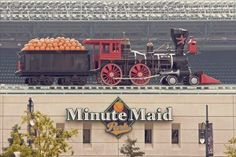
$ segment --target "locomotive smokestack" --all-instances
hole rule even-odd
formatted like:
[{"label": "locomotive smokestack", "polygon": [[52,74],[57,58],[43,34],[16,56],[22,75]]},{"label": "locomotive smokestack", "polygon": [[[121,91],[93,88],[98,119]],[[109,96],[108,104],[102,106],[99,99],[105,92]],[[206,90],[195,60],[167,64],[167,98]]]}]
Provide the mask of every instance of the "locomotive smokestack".
[{"label": "locomotive smokestack", "polygon": [[124,58],[128,58],[128,56],[131,51],[131,46],[129,38],[124,38],[122,48],[123,46],[123,56]]},{"label": "locomotive smokestack", "polygon": [[183,55],[184,51],[184,46],[188,37],[189,34],[187,30],[186,29],[178,28],[172,28],[171,31],[171,36],[175,46],[175,50],[177,55]]}]

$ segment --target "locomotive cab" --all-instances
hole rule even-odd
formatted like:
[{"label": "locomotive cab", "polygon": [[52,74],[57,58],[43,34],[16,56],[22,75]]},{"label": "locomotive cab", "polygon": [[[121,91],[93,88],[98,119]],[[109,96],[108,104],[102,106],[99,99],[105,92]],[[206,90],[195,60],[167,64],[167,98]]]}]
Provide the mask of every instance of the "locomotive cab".
[{"label": "locomotive cab", "polygon": [[120,60],[122,56],[122,43],[123,39],[87,39],[83,41],[83,44],[88,45],[92,45],[93,47],[92,53],[91,55],[93,63],[93,67],[92,71],[95,70],[99,70],[97,69],[101,68],[101,61],[108,60]]},{"label": "locomotive cab", "polygon": [[83,44],[88,45],[100,46],[99,47],[99,56],[100,60],[117,60],[121,59],[121,46],[123,39],[87,39],[83,41]]}]

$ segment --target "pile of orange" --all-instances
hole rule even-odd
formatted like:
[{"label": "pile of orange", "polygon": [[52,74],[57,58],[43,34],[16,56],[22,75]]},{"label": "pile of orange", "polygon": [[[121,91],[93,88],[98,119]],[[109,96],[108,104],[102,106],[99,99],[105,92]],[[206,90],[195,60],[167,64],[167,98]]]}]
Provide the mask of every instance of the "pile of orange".
[{"label": "pile of orange", "polygon": [[30,40],[27,44],[25,44],[23,49],[21,50],[24,51],[39,51],[37,50],[46,51],[51,50],[55,51],[72,50],[85,50],[85,48],[78,40],[69,38],[62,37],[58,37],[56,38],[44,38],[38,39],[38,38]]}]

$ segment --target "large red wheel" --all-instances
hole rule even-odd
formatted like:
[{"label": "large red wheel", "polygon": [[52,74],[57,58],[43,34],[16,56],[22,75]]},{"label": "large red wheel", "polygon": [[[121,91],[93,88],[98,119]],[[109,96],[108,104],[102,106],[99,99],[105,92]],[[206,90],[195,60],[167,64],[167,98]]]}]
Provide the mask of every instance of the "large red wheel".
[{"label": "large red wheel", "polygon": [[140,63],[137,63],[139,64],[134,64],[136,65],[132,66],[129,72],[129,76],[131,81],[134,85],[139,85],[137,86],[144,85],[145,85],[149,83],[150,79],[151,78],[146,78],[151,76],[151,72],[149,68],[149,67],[144,64]]},{"label": "large red wheel", "polygon": [[102,81],[105,85],[114,86],[120,83],[121,81],[122,76],[122,72],[121,68],[117,65],[112,63],[108,63],[110,64],[106,64],[101,70],[100,76]]}]

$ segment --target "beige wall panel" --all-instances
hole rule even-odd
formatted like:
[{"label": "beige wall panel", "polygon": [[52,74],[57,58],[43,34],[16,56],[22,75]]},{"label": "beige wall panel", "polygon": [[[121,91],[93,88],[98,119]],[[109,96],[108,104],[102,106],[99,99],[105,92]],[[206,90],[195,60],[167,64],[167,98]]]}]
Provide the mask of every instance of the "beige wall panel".
[{"label": "beige wall panel", "polygon": [[4,139],[2,138],[4,138],[3,135],[3,131],[4,130],[0,129],[0,154],[2,151],[1,147],[2,149]]},{"label": "beige wall panel", "polygon": [[3,129],[3,116],[0,115],[0,130]]},{"label": "beige wall panel", "polygon": [[4,115],[7,116],[21,116],[25,114],[24,112],[27,110],[27,104],[25,104],[11,103],[5,102],[4,105]]},{"label": "beige wall panel", "polygon": [[105,128],[104,130],[92,130],[91,133],[92,137],[91,135],[92,142],[99,143],[107,142],[110,143],[114,143],[118,142],[118,139],[114,136],[105,132]]},{"label": "beige wall panel", "polygon": [[[71,99],[68,100],[68,98],[64,96],[57,97],[49,96],[48,97],[47,102],[36,100],[39,98],[41,98],[41,96],[34,96],[33,100],[35,105],[35,110],[39,110],[47,114],[54,115],[65,115],[65,108],[76,107],[89,107],[91,111],[97,111],[101,112],[105,110],[110,104],[114,99],[110,99],[109,103],[103,102],[109,98],[103,99],[99,99],[98,100],[96,96],[96,101],[91,101],[83,102],[83,99],[88,99],[88,96],[80,96],[76,97],[72,96],[67,96]],[[204,116],[205,112],[205,103],[201,105],[201,103],[199,104],[192,104],[188,106],[186,106],[186,102],[182,101],[183,102],[174,102],[174,104],[170,104],[171,100],[167,104],[163,103],[159,104],[158,102],[151,102],[150,104],[146,102],[140,102],[136,98],[136,102],[128,103],[130,99],[126,98],[128,100],[124,100],[127,104],[127,105],[131,107],[138,108],[145,103],[145,107],[147,107],[147,111],[152,111],[159,107],[164,108],[168,106],[172,106],[174,115],[179,116],[188,116],[193,115]],[[21,111],[22,113],[26,108],[27,100],[26,102],[24,98],[20,97],[14,98],[14,100],[10,99],[8,101],[9,97],[8,95],[5,99],[4,97],[4,102],[8,104],[6,107],[6,115],[21,115]],[[222,105],[216,104],[211,104],[208,108],[214,107],[219,109],[215,110],[209,110],[209,115],[210,115],[214,116],[215,114],[222,115],[232,115],[232,109],[232,105],[225,105],[225,109],[226,111],[222,113]],[[25,103],[13,103],[18,99],[22,100],[23,99]],[[199,102],[199,98],[198,100],[192,100],[192,103]],[[89,98],[89,100],[94,99],[94,95],[93,97]],[[52,112],[52,108],[53,110],[55,112]],[[102,97],[101,95],[99,98]]]},{"label": "beige wall panel", "polygon": [[153,125],[153,129],[156,130],[170,130],[171,128],[171,123],[174,121],[170,122],[154,122]]},{"label": "beige wall panel", "polygon": [[[232,130],[236,127],[236,114],[236,105],[233,105],[235,97],[228,95],[144,95],[62,95],[33,95],[32,97],[34,102],[35,110],[39,110],[45,114],[47,114],[57,123],[65,123],[65,129],[76,128],[79,132],[78,136],[68,141],[73,145],[75,152],[75,156],[94,157],[98,155],[110,157],[119,155],[119,149],[127,138],[127,135],[138,140],[137,145],[146,152],[146,157],[161,157],[164,155],[168,155],[169,157],[200,156],[204,156],[206,146],[198,144],[198,123],[205,121],[205,104],[209,104],[209,121],[213,124],[214,134],[214,156],[223,156],[224,148],[223,143],[226,143],[229,138],[236,135],[236,131]],[[159,107],[164,108],[169,106],[173,106],[174,121],[170,122],[153,122],[153,144],[150,145],[144,144],[144,130],[145,122],[135,122],[132,127],[133,131],[123,136],[119,140],[115,137],[105,132],[105,126],[100,122],[92,122],[92,145],[87,145],[82,143],[82,136],[83,122],[65,122],[65,108],[87,107],[92,111],[103,112],[117,97],[118,96],[131,108],[141,108],[146,107],[148,111],[155,111]],[[0,147],[2,142],[4,142],[3,146],[8,144],[7,138],[9,138],[10,130],[14,124],[20,121],[19,116],[23,115],[30,95],[4,96],[0,95],[0,119],[2,112],[1,101],[4,101],[4,122],[2,125],[0,120]],[[171,144],[171,123],[180,123],[180,145]],[[3,124],[5,130],[1,131],[1,127]]]},{"label": "beige wall panel", "polygon": [[101,121],[93,121],[91,127],[93,128],[91,129],[98,130],[105,130],[105,126],[103,122]]},{"label": "beige wall panel", "polygon": [[214,143],[219,144],[227,143],[229,139],[231,139],[233,136],[233,130],[214,130],[213,133]]},{"label": "beige wall panel", "polygon": [[[65,127],[68,128],[72,128],[83,129],[83,123],[91,123],[89,122],[73,121],[61,121],[61,123],[63,122],[65,123]],[[98,122],[92,122],[91,124],[92,130],[105,130],[106,128],[106,126],[100,121],[96,121]],[[135,122],[132,126],[132,130],[142,130],[144,129],[143,125],[144,126],[142,122]]]},{"label": "beige wall panel", "polygon": [[144,130],[145,126],[145,122],[143,121],[135,121],[132,126],[133,131],[134,129],[137,130]]},{"label": "beige wall panel", "polygon": [[[153,142],[156,143],[171,143],[171,130],[154,130],[153,133]],[[144,137],[144,134],[143,135]]]},{"label": "beige wall panel", "polygon": [[225,130],[229,129],[233,129],[233,117],[209,117],[209,123],[213,123],[213,129],[227,129]]},{"label": "beige wall panel", "polygon": [[[8,140],[7,143],[5,140],[2,144],[3,149],[4,148],[9,146]],[[1,149],[1,151],[2,151],[2,150]]]},{"label": "beige wall panel", "polygon": [[[198,124],[204,122],[205,124],[205,117],[174,117],[174,119],[173,123],[181,123],[181,129],[198,129]],[[223,117],[219,116],[221,117],[209,117],[209,122],[214,124],[213,125],[214,129],[233,129],[233,117]]]},{"label": "beige wall panel", "polygon": [[[56,123],[69,123],[67,122],[66,121],[66,115],[47,115]],[[78,123],[78,122],[77,121],[77,123]]]},{"label": "beige wall panel", "polygon": [[181,144],[184,143],[193,143],[198,144],[198,139],[199,141],[198,136],[198,130],[185,130],[181,129],[180,132],[180,140]]},{"label": "beige wall panel", "polygon": [[[201,95],[202,99],[199,99],[199,95],[180,95],[176,96],[170,95],[164,96],[166,95],[151,95],[153,94],[147,95],[139,95],[137,98],[137,95],[111,95],[107,94],[109,95],[35,95],[31,96],[34,101],[34,102],[38,102],[35,104],[44,103],[58,103],[58,101],[61,103],[75,103],[79,102],[84,103],[82,102],[89,103],[104,102],[110,103],[119,96],[121,99],[127,103],[136,103],[138,102],[142,104],[147,103],[145,104],[152,103],[159,103],[163,104],[168,103],[175,103],[173,104],[182,103],[186,103],[184,104],[196,102],[200,104],[217,104],[215,103],[222,104],[232,104],[233,102],[233,97],[227,95],[223,96],[219,95]],[[11,97],[13,96],[4,96],[4,101],[6,102],[15,103],[13,102],[20,103],[24,103],[28,102],[28,97],[29,99],[30,95],[24,96],[15,95],[13,100]],[[49,99],[45,99],[45,96],[49,97]]]},{"label": "beige wall panel", "polygon": [[3,114],[3,97],[4,96],[0,95],[0,121],[1,119],[1,118]]},{"label": "beige wall panel", "polygon": [[[98,102],[109,102],[116,98],[116,96],[112,95],[114,96],[91,95],[55,95],[51,94],[53,95],[31,95],[33,96],[27,95],[18,95],[14,96],[14,99],[10,98],[13,96],[3,96],[5,97],[4,100],[6,102],[15,103],[24,103],[28,102],[29,97],[31,97],[35,103],[36,105],[42,103],[73,103],[82,102],[80,103],[87,102],[95,103]],[[47,97],[50,99],[45,99],[45,97]],[[106,97],[106,99],[103,98]]]},{"label": "beige wall panel", "polygon": [[[96,157],[98,155],[81,155],[75,156],[75,155],[72,157]],[[117,155],[103,155],[103,157],[118,157]],[[63,157],[67,157],[69,156],[65,156]],[[119,157],[122,157],[120,155]],[[123,157],[125,157],[124,155]]]},{"label": "beige wall panel", "polygon": [[[73,157],[96,157],[98,155],[73,155]],[[103,155],[103,157],[118,157],[117,155]],[[66,156],[59,156],[62,157],[70,157],[68,156],[64,155]],[[122,157],[120,155],[119,157]],[[124,155],[123,157],[125,157]]]},{"label": "beige wall panel", "polygon": [[[173,116],[174,121],[173,119],[172,123],[180,123],[180,128],[183,129],[196,129],[194,130],[198,129],[198,124],[204,121],[204,118],[202,117],[177,117]],[[171,128],[171,123],[170,126]]]},{"label": "beige wall panel", "polygon": [[236,114],[233,118],[233,128],[235,131],[236,127]]},{"label": "beige wall panel", "polygon": [[[179,102],[181,103],[176,103],[158,104],[155,103],[151,104],[146,104],[147,108],[151,105],[151,109],[152,107],[155,112],[156,108],[160,107],[163,109],[164,109],[169,106],[173,108],[173,115],[182,117],[189,116],[205,116],[205,103],[202,103],[192,102],[192,104],[186,104],[183,102]],[[233,116],[233,105],[231,104],[224,104],[226,105],[219,104],[215,103],[217,104],[210,104],[208,105],[209,111],[209,116]],[[223,111],[225,112],[222,112]]]},{"label": "beige wall panel", "polygon": [[235,94],[233,98],[234,108],[234,116],[236,116],[236,96]]},{"label": "beige wall panel", "polygon": [[7,129],[11,130],[14,125],[16,124],[20,125],[22,129],[27,129],[27,123],[22,124],[21,122],[22,122],[21,116],[11,117],[7,116],[9,117],[4,117],[3,122],[3,129]]},{"label": "beige wall panel", "polygon": [[[115,155],[113,154],[118,154],[118,143],[92,143],[92,145],[91,149],[87,148],[89,149],[82,149],[82,152],[80,152],[81,154],[88,155],[95,155],[99,154],[100,155],[110,154]],[[85,148],[87,147],[82,147]]]},{"label": "beige wall panel", "polygon": [[172,144],[168,143],[170,144],[162,143],[157,143],[156,145],[155,143],[153,149],[146,150],[146,153],[150,155],[161,155],[165,154],[179,156],[183,156],[187,155],[190,156],[203,153],[205,151],[200,148],[198,148],[198,144],[193,144],[189,143],[185,144],[181,144],[181,148],[180,146],[181,151],[179,151],[179,149],[175,147],[175,149],[170,149],[173,147]]},{"label": "beige wall panel", "polygon": [[225,148],[224,144],[214,144],[214,156],[227,156],[223,153],[225,152]]},{"label": "beige wall panel", "polygon": [[[229,95],[200,95],[201,99],[199,99],[199,95],[159,95],[154,95],[152,94],[148,95],[138,95],[140,96],[134,95],[123,95],[119,97],[125,101],[130,103],[133,102],[148,103],[152,103],[157,102],[162,104],[167,103],[183,103],[190,104],[196,102],[200,103],[201,104],[217,104],[215,103],[222,104],[232,104],[233,100],[233,96]],[[124,100],[127,99],[128,101]]]},{"label": "beige wall panel", "polygon": [[65,123],[65,128],[68,129],[72,128],[77,129],[81,129],[79,130],[83,129],[83,122],[73,121],[63,121],[61,122]]},{"label": "beige wall panel", "polygon": [[[136,130],[133,128],[134,129],[130,131],[132,132],[130,132],[126,134],[125,134],[119,138],[119,142],[123,143],[124,142],[128,139],[126,138],[129,137],[132,139],[137,139],[138,144],[139,143],[143,143],[144,141],[144,130]],[[117,137],[112,137],[115,138]]]},{"label": "beige wall panel", "polygon": [[[0,148],[3,148],[3,145],[1,141],[1,137],[0,139]],[[2,150],[0,150],[0,153],[2,153]]]},{"label": "beige wall panel", "polygon": [[2,130],[2,138],[3,142],[2,140],[3,143],[8,143],[8,139],[10,136],[10,134],[11,130]]}]

